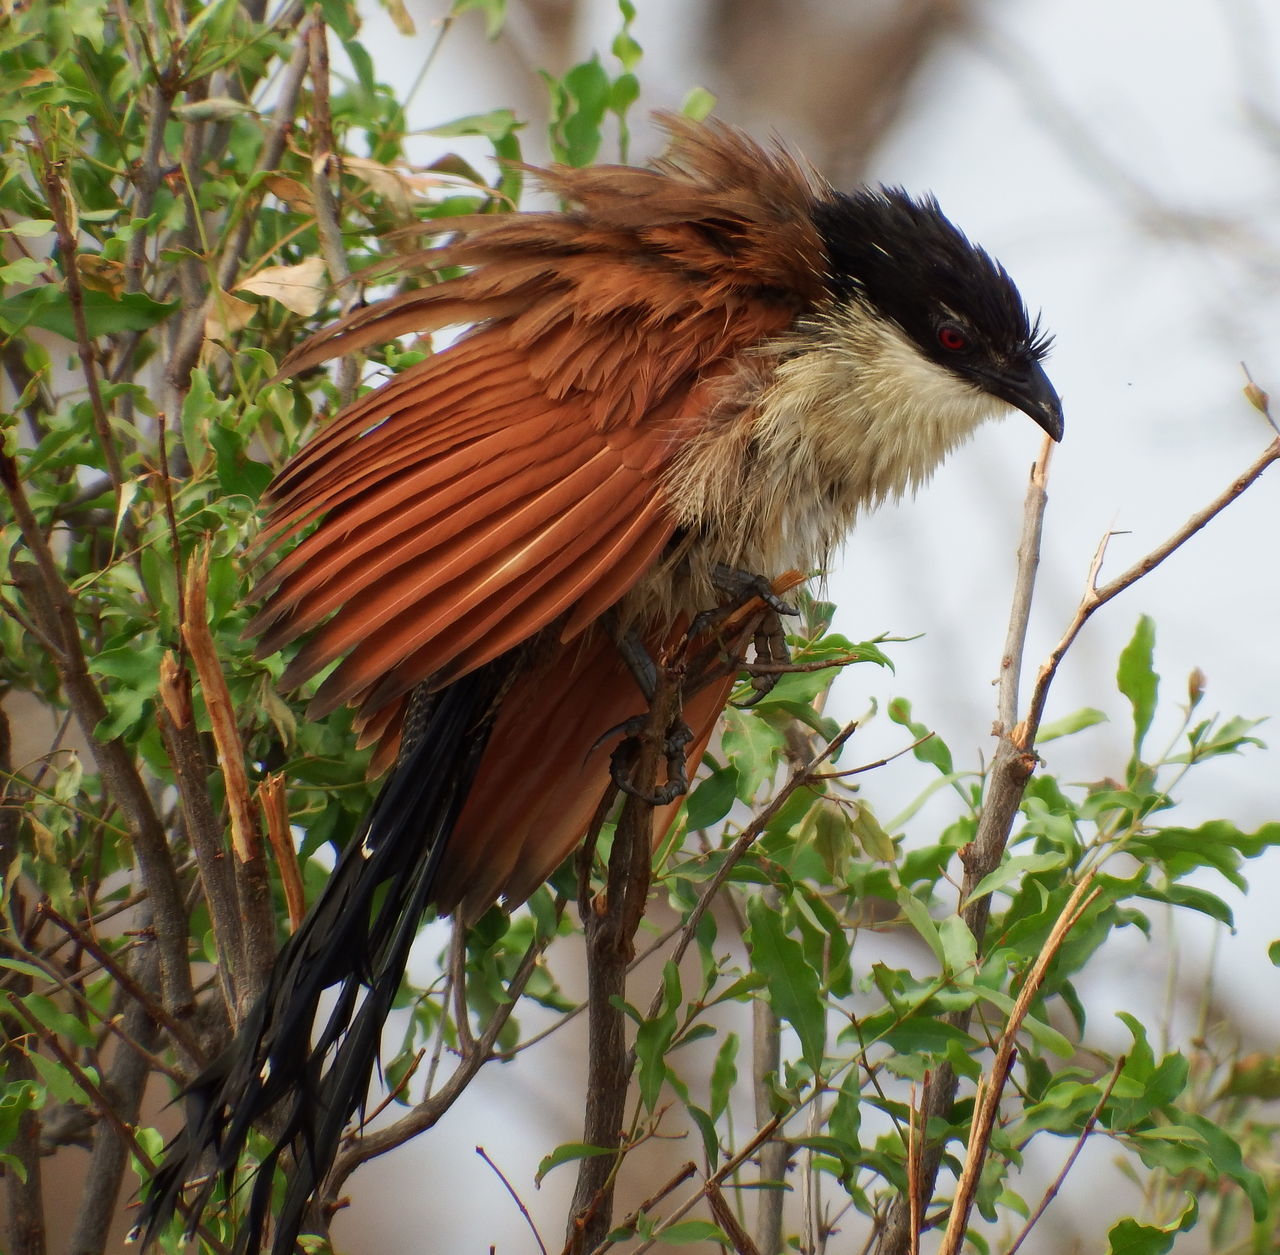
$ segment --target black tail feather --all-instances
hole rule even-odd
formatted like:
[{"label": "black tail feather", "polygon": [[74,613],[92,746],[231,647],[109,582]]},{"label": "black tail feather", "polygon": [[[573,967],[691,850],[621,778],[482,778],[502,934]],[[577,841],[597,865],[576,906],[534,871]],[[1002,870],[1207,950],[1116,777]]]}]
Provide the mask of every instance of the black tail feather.
[{"label": "black tail feather", "polygon": [[[381,1031],[401,982],[411,946],[430,901],[437,867],[484,750],[507,668],[500,659],[436,693],[415,692],[398,760],[358,836],[343,852],[323,892],[277,958],[266,989],[227,1050],[184,1091],[187,1126],[166,1148],[164,1160],[149,1186],[136,1232],[145,1248],[178,1210],[186,1181],[208,1174],[187,1204],[188,1228],[193,1231],[219,1180],[229,1189],[252,1129],[275,1110],[277,1142],[260,1167],[234,1251],[259,1252],[268,1218],[277,1162],[287,1149],[293,1156],[272,1246],[272,1255],[292,1255],[310,1203],[333,1164],[344,1128],[365,1099],[378,1059]],[[315,1023],[322,994],[337,985],[337,999],[317,1034]]]}]

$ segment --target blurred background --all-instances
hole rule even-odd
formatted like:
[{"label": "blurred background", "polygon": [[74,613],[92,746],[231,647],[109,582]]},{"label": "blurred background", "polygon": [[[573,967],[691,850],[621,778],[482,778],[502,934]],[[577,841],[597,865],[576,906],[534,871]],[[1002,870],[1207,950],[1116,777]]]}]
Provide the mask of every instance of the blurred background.
[{"label": "blurred background", "polygon": [[[1134,563],[1218,493],[1261,452],[1273,433],[1242,395],[1244,362],[1261,388],[1280,389],[1280,11],[1260,0],[1089,0],[978,4],[958,0],[640,0],[632,32],[644,49],[631,159],[655,155],[662,138],[642,121],[649,108],[678,108],[694,85],[714,93],[720,118],[800,150],[840,188],[874,180],[935,193],[950,216],[1006,265],[1057,340],[1048,368],[1065,402],[1068,435],[1053,460],[1040,578],[1025,666],[1029,676],[1068,626],[1099,544],[1110,531],[1103,580]],[[828,710],[843,721],[904,695],[965,766],[977,769],[994,748],[991,729],[1023,497],[1040,433],[1018,417],[986,427],[919,496],[864,521],[827,580],[839,630],[858,640],[884,633],[919,638],[895,648],[896,674],[856,667],[838,683]],[[1127,704],[1115,688],[1116,659],[1142,613],[1154,618],[1163,707],[1149,743],[1173,737],[1192,668],[1208,676],[1203,711],[1256,717],[1280,713],[1280,471],[1274,471],[1159,569],[1097,614],[1068,656],[1052,693],[1049,721],[1087,705],[1107,712],[1112,722],[1045,748],[1052,769],[1081,781],[1122,771],[1131,736]],[[572,1167],[532,1189],[533,1167],[551,1145],[581,1136],[581,1063],[566,1032],[555,1047],[488,1070],[440,1128],[351,1181],[357,1206],[336,1222],[335,1237],[350,1252],[536,1250],[532,1236],[497,1176],[473,1150],[485,1144],[557,1249]],[[558,74],[609,45],[620,24],[615,0],[511,0],[505,31],[490,44],[479,12],[446,21],[444,0],[405,0],[398,16],[371,4],[362,36],[382,75],[404,92],[411,130],[508,105],[528,119],[524,154],[536,162],[547,106],[539,66]],[[1129,1039],[1110,1009],[1137,1008],[1181,1035],[1192,1033],[1209,991],[1214,1031],[1238,1036],[1243,1050],[1274,1052],[1280,998],[1265,947],[1280,934],[1272,893],[1228,894],[1238,921],[1234,935],[1186,912],[1152,942],[1132,930],[1104,984],[1084,982],[1092,1038],[1117,1050]],[[1106,1145],[1096,1138],[1026,1250],[1092,1251],[1130,1203]],[[1280,816],[1280,750],[1275,746],[1198,768],[1182,796],[1182,824],[1225,815],[1247,830]],[[886,820],[912,800],[932,776],[909,756],[865,777],[864,793]],[[904,748],[907,734],[882,716],[867,719],[843,761],[863,763]],[[1068,1147],[1033,1144],[1027,1172],[1052,1178]],[[424,164],[453,149],[479,162],[486,146],[420,137]],[[951,805],[942,793],[913,823],[935,832]],[[866,1236],[851,1229],[827,1249],[858,1252]],[[1262,886],[1278,883],[1275,863],[1254,872]]]}]

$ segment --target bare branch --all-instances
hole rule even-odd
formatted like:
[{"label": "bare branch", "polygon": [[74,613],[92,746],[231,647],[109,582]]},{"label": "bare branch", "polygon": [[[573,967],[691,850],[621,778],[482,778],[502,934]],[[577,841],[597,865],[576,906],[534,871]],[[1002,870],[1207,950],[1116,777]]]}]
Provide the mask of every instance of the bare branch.
[{"label": "bare branch", "polygon": [[37,564],[13,563],[14,580],[24,594],[29,612],[55,646],[51,653],[65,693],[107,789],[125,815],[144,884],[152,904],[155,931],[160,951],[160,967],[164,1006],[179,1019],[189,1014],[194,999],[187,959],[187,913],[165,830],[132,756],[119,738],[104,742],[96,737],[96,728],[107,718],[107,707],[88,668],[76,622],[74,602],[26,496],[15,461],[4,456],[0,460],[0,476],[27,545]]},{"label": "bare branch", "polygon": [[207,542],[188,565],[185,587],[187,615],[180,628],[201,684],[201,693],[209,715],[230,814],[233,876],[242,919],[243,961],[237,965],[238,984],[237,993],[238,1013],[241,1017],[263,989],[276,953],[275,921],[258,812],[250,791],[244,751],[236,721],[234,707],[223,675],[214,638],[207,623],[206,592],[210,551]]},{"label": "bare branch", "polygon": [[393,1124],[372,1132],[365,1132],[350,1141],[338,1158],[326,1184],[326,1198],[334,1198],[350,1174],[363,1163],[397,1147],[436,1124],[458,1099],[484,1064],[494,1057],[496,1043],[537,965],[538,960],[550,939],[536,939],[530,943],[515,975],[506,988],[506,1000],[493,1014],[476,1044],[475,1050],[466,1055],[442,1087]]},{"label": "bare branch", "polygon": [[1096,1105],[1084,1124],[1061,1170],[1046,1190],[1039,1205],[1027,1220],[1005,1255],[1016,1255],[1017,1251],[1058,1193],[1097,1123],[1127,1062],[1127,1056],[1121,1054],[1116,1060],[1109,1079]]},{"label": "bare branch", "polygon": [[1025,722],[1014,731],[1014,738],[1023,749],[1033,746],[1053,678],[1062,659],[1085,624],[1095,611],[1147,575],[1202,529],[1252,485],[1280,456],[1280,438],[1276,438],[1248,468],[1238,476],[1209,504],[1195,513],[1164,542],[1102,588],[1090,587],[1078,607],[1075,615],[1063,636],[1039,671],[1029,704]]},{"label": "bare branch", "polygon": [[1091,888],[1095,873],[1090,869],[1082,878],[1065,905],[1025,980],[1000,1036],[990,1069],[979,1085],[965,1163],[957,1186],[946,1233],[937,1255],[958,1255],[964,1242],[968,1219],[998,1113],[1002,1093],[1015,1059],[1017,1034],[1051,964],[1068,935],[1101,891]]},{"label": "bare branch", "polygon": [[527,1208],[507,1177],[486,1152],[482,1146],[476,1146],[475,1151],[493,1171],[510,1195],[526,1222],[542,1255],[547,1255],[547,1249]]},{"label": "bare branch", "polygon": [[[1034,744],[1050,687],[1061,660],[1093,612],[1154,569],[1251,486],[1272,463],[1280,459],[1280,442],[1278,438],[1209,505],[1192,515],[1178,531],[1110,583],[1094,587],[1102,549],[1095,558],[1086,592],[1066,633],[1039,670],[1024,720],[1011,727],[1005,721],[990,771],[975,841],[960,851],[964,869],[960,911],[982,954],[991,895],[973,896],[978,884],[999,865],[1029,780],[1037,763]],[[1030,545],[1040,533],[1040,520],[1046,500],[1042,485],[1034,476],[1028,492],[1012,620],[1022,615],[1022,601],[1029,595],[1039,554]],[[927,1081],[921,1105],[923,1123],[950,1115],[958,1080],[949,1065],[941,1065]],[[895,1198],[877,1248],[879,1255],[906,1255],[911,1241],[908,1200]],[[941,1157],[941,1145],[926,1146],[922,1159],[922,1178],[931,1196]],[[954,1026],[966,1031],[971,1016],[967,1010],[947,1017]],[[1002,681],[1001,700],[1017,689],[1016,679]],[[1011,622],[1009,641],[1021,640],[1020,633]],[[1020,650],[1004,659],[1011,669],[1020,655]]]},{"label": "bare branch", "polygon": [[1046,435],[1032,470],[1024,505],[1023,526],[1017,553],[1016,578],[1004,651],[1001,661],[1000,683],[997,708],[1000,730],[1005,733],[1016,723],[1018,708],[1018,691],[1036,575],[1039,563],[1044,512],[1047,504],[1047,484],[1053,441]]},{"label": "bare branch", "polygon": [[[664,756],[664,743],[678,716],[684,670],[659,665],[657,683],[643,729],[631,779],[635,792],[627,797],[615,830],[603,899],[583,898],[579,903],[586,939],[588,988],[588,1068],[583,1143],[616,1151],[621,1147],[628,1085],[634,1066],[634,1053],[627,1050],[625,1035],[626,1016],[620,1005],[625,996],[627,967],[634,956],[634,936],[643,915],[650,885],[653,841],[654,806],[650,800]],[[613,1182],[621,1159],[617,1154],[589,1156],[580,1161],[564,1248],[575,1255],[594,1248],[612,1228]]]},{"label": "bare branch", "polygon": [[190,677],[172,652],[165,653],[160,665],[158,724],[177,785],[188,839],[196,858],[219,960],[218,973],[230,1024],[237,1021],[237,975],[244,961],[241,913],[223,839],[223,829],[208,793],[209,770],[194,722]]},{"label": "bare branch", "polygon": [[64,277],[75,328],[80,365],[90,400],[96,434],[115,491],[118,509],[125,478],[99,383],[96,361],[85,314],[84,295],[77,264],[78,240],[62,179],[61,163],[51,157],[36,116],[27,118],[40,157],[41,177],[55,225],[59,251],[64,268]]},{"label": "bare branch", "polygon": [[[312,193],[318,234],[328,274],[341,299],[342,313],[347,313],[359,297],[358,288],[352,279],[342,239],[338,205],[329,175],[339,177],[342,169],[341,156],[335,143],[332,124],[329,84],[330,74],[326,27],[321,21],[311,24],[309,35],[310,76],[313,88],[313,100],[310,118],[315,138],[312,156]],[[359,379],[358,357],[348,353],[339,360],[337,381],[339,404],[344,406],[354,398]]]}]

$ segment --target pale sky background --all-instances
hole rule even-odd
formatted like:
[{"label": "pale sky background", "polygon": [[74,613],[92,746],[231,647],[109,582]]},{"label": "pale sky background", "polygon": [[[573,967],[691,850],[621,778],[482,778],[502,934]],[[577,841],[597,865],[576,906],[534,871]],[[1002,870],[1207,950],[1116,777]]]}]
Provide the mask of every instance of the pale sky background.
[{"label": "pale sky background", "polygon": [[[1047,653],[1069,621],[1100,537],[1116,528],[1103,579],[1135,561],[1213,497],[1266,446],[1271,431],[1241,395],[1241,359],[1259,384],[1280,396],[1280,345],[1276,314],[1280,275],[1280,12],[1260,0],[1027,0],[978,8],[985,30],[951,42],[926,70],[901,125],[873,162],[872,178],[936,193],[950,216],[1006,265],[1058,341],[1048,368],[1065,402],[1067,437],[1055,456],[1028,671]],[[923,638],[895,648],[896,676],[856,667],[841,680],[830,711],[844,719],[901,694],[946,738],[961,765],[992,753],[990,732],[1024,487],[1040,431],[1019,415],[983,430],[916,500],[882,512],[859,527],[830,582],[839,628],[857,639],[885,632]],[[1275,470],[1155,574],[1098,613],[1064,664],[1046,718],[1087,705],[1106,709],[1114,723],[1045,748],[1050,767],[1070,781],[1120,773],[1128,750],[1127,706],[1114,685],[1115,661],[1141,613],[1154,616],[1166,707],[1148,742],[1154,748],[1171,735],[1189,671],[1199,665],[1209,679],[1201,714],[1280,714],[1280,468]],[[545,1049],[514,1066],[488,1068],[441,1128],[351,1181],[357,1201],[376,1176],[395,1193],[346,1212],[335,1232],[351,1249],[481,1251],[494,1239],[504,1254],[536,1249],[501,1186],[472,1152],[479,1141],[496,1155],[557,1247],[571,1167],[531,1190],[532,1166],[555,1142],[579,1137],[578,1113],[556,1113],[555,1091],[577,1092],[582,1075]],[[474,14],[456,24],[408,115],[414,129],[537,96],[520,61],[520,0],[514,0],[511,43],[486,48]],[[1274,1050],[1279,981],[1264,952],[1280,930],[1272,902],[1280,860],[1271,858],[1251,899],[1226,892],[1238,915],[1238,934],[1222,937],[1215,971],[1245,1037]],[[638,0],[644,108],[676,107],[694,83],[723,95],[695,0]],[[1271,749],[1204,765],[1191,775],[1178,823],[1226,815],[1249,829],[1280,816],[1280,727],[1260,729]],[[1128,1040],[1109,1008],[1145,1004],[1158,1017],[1164,969],[1163,946],[1133,935],[1115,947],[1111,966],[1134,979],[1122,988],[1090,987],[1092,1033],[1114,1049]],[[415,76],[444,0],[406,0],[420,36],[405,40],[379,11],[362,34],[382,76],[404,91]],[[866,779],[866,795],[889,816],[933,777],[907,758]],[[615,5],[599,0],[580,22],[575,59],[607,46],[617,25]],[[905,744],[903,732],[881,717],[857,737],[846,764],[872,760]],[[1183,915],[1176,921],[1187,971],[1206,974],[1212,927]],[[758,134],[803,141],[760,100],[757,114],[722,108],[719,115]],[[467,1224],[451,1230],[461,1193],[469,1218],[492,1211],[493,1239]],[[810,2],[838,25],[852,4]],[[657,141],[637,129],[635,158],[654,153]],[[1067,1150],[1056,1142],[1046,1148],[1051,1171]]]}]

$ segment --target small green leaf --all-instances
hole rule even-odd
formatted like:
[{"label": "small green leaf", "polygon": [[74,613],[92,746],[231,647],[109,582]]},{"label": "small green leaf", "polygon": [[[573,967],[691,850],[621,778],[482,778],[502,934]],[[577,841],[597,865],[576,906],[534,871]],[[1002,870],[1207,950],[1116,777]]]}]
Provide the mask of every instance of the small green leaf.
[{"label": "small green leaf", "polygon": [[541,1160],[535,1173],[535,1186],[540,1187],[543,1180],[550,1171],[565,1163],[593,1157],[618,1154],[618,1151],[583,1143],[566,1143],[561,1145]]},{"label": "small green leaf", "polygon": [[1171,1249],[1175,1236],[1157,1228],[1142,1224],[1130,1218],[1126,1218],[1117,1223],[1109,1232],[1109,1255],[1163,1255]]},{"label": "small green leaf", "polygon": [[[169,316],[178,306],[177,302],[161,303],[142,293],[131,293],[116,299],[105,293],[86,288],[81,294],[89,338],[118,332],[148,330]],[[49,284],[20,292],[0,300],[0,325],[14,334],[28,326],[35,326],[74,341],[78,336],[70,298],[58,284]]]},{"label": "small green leaf", "polygon": [[1069,861],[1063,851],[1052,851],[1046,853],[1006,857],[999,867],[981,880],[968,901],[974,901],[1023,876],[1033,875],[1066,867]]},{"label": "small green leaf", "polygon": [[903,888],[897,893],[897,903],[915,930],[926,942],[938,960],[939,964],[945,966],[946,961],[945,954],[937,925],[932,918],[926,905],[907,889]]},{"label": "small green leaf", "polygon": [[932,765],[943,775],[949,776],[954,773],[953,757],[946,743],[925,725],[914,720],[910,703],[898,697],[889,703],[887,713],[892,721],[908,729],[919,744],[914,746],[912,753],[918,761]]},{"label": "small green leaf", "polygon": [[666,1054],[671,1046],[677,1025],[677,1012],[682,1000],[679,970],[675,963],[667,962],[664,968],[664,985],[662,1005],[657,1015],[642,1022],[637,1030],[635,1044],[640,1094],[647,1110],[651,1112],[655,1109],[667,1072]]},{"label": "small green leaf", "polygon": [[1136,759],[1140,754],[1143,742],[1153,719],[1157,703],[1159,679],[1153,668],[1155,637],[1154,621],[1144,614],[1139,620],[1132,638],[1121,653],[1116,677],[1119,690],[1129,700],[1133,710],[1134,730],[1133,750]]},{"label": "small green leaf", "polygon": [[712,1069],[710,1089],[710,1113],[713,1118],[718,1118],[727,1108],[730,1095],[737,1082],[738,1075],[736,1061],[739,1042],[737,1034],[730,1032],[726,1036],[719,1049]]},{"label": "small green leaf", "polygon": [[505,24],[507,13],[507,0],[454,0],[450,16],[454,16],[471,11],[479,11],[484,15],[486,26],[486,37],[493,41],[501,32]]},{"label": "small green leaf", "polygon": [[1107,715],[1102,711],[1088,707],[1084,707],[1060,719],[1041,725],[1036,737],[1036,743],[1040,744],[1072,734],[1107,721]]},{"label": "small green leaf", "polygon": [[686,809],[687,827],[694,831],[711,827],[725,817],[735,802],[739,778],[736,767],[728,765],[713,772],[710,776],[698,783],[689,796]]},{"label": "small green leaf", "polygon": [[952,914],[941,921],[938,927],[938,934],[942,948],[946,973],[962,978],[965,974],[972,978],[977,952],[977,943],[971,930],[959,914]]},{"label": "small green leaf", "polygon": [[424,133],[435,136],[447,138],[478,135],[494,141],[503,139],[523,126],[512,109],[500,108],[486,113],[468,115],[429,129]]},{"label": "small green leaf", "polygon": [[699,1220],[687,1220],[678,1222],[657,1231],[654,1235],[659,1242],[670,1245],[686,1245],[698,1242],[710,1242],[731,1246],[730,1239],[716,1226],[710,1222]]},{"label": "small green leaf", "polygon": [[805,1060],[816,1074],[820,1072],[825,1048],[825,1004],[821,994],[817,973],[806,962],[801,944],[785,932],[783,917],[770,907],[764,896],[755,896],[748,901],[750,932],[748,941],[754,964],[765,977],[771,1005],[778,1016],[788,1022],[797,1033]]},{"label": "small green leaf", "polygon": [[680,110],[682,115],[695,121],[702,121],[711,114],[717,103],[717,98],[711,91],[699,86],[691,89],[685,98]]},{"label": "small green leaf", "polygon": [[0,233],[5,233],[20,237],[31,238],[42,236],[55,231],[56,224],[51,220],[43,219],[30,219],[18,222],[6,227],[0,227]]}]

